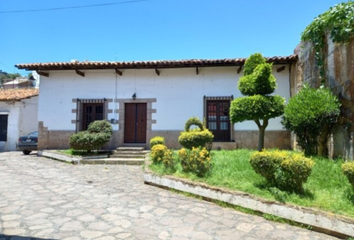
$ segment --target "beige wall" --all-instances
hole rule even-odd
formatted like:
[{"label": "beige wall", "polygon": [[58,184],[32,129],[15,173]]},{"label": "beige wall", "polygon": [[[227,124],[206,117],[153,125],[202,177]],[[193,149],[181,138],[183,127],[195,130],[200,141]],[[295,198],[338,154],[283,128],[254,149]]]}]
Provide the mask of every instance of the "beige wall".
[{"label": "beige wall", "polygon": [[[39,122],[39,136],[38,149],[65,149],[69,148],[69,139],[70,135],[76,133],[73,131],[60,131],[56,130],[52,131],[43,126],[43,122]],[[213,142],[213,149],[233,149],[242,148],[257,149],[258,145],[258,131],[234,131],[233,134],[234,141],[230,142]],[[265,148],[268,148],[291,149],[291,135],[289,131],[266,131],[265,136]],[[171,149],[179,149],[181,146],[178,141],[179,136],[181,131],[177,130],[173,131],[171,130],[163,131],[159,130],[157,131],[150,131],[145,147],[149,150],[149,142],[152,137],[161,136],[165,138],[166,146]],[[104,148],[107,149],[114,149],[124,145],[123,139],[123,132],[118,131],[114,131],[110,141]]]}]

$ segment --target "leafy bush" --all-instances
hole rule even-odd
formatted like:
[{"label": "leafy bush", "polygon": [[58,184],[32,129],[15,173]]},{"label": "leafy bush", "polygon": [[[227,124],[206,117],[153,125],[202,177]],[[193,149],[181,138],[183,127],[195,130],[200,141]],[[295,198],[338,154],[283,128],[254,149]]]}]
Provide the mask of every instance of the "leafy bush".
[{"label": "leafy bush", "polygon": [[277,96],[272,96],[252,95],[254,96],[236,98],[231,104],[230,111],[230,117],[232,122],[240,122],[248,120],[251,118],[253,119],[274,118],[281,115],[284,111],[284,98]]},{"label": "leafy bush", "polygon": [[262,176],[269,182],[273,184],[276,184],[275,174],[280,165],[283,160],[287,158],[288,154],[287,152],[283,151],[264,151],[262,152],[257,152],[251,155],[250,162],[250,163],[252,167],[256,173],[261,175]]},{"label": "leafy bush", "polygon": [[276,180],[279,185],[280,186],[285,189],[295,190],[298,191],[302,190],[303,183],[305,183],[310,175],[313,167],[314,163],[311,159],[307,158],[301,154],[295,154],[290,157],[282,161],[280,165],[280,170],[276,174]]},{"label": "leafy bush", "polygon": [[258,65],[254,70],[252,74],[241,77],[239,83],[238,82],[238,87],[242,94],[250,96],[255,95],[265,95],[273,93],[276,87],[276,80],[274,76],[272,74],[272,64],[263,63],[263,64]]},{"label": "leafy bush", "polygon": [[204,130],[204,126],[202,122],[196,117],[193,117],[189,118],[185,124],[185,131],[187,132],[189,131],[191,126],[195,125],[196,126],[202,131]]},{"label": "leafy bush", "polygon": [[308,25],[304,31],[301,36],[302,41],[311,41],[315,50],[315,56],[317,64],[319,67],[320,73],[322,77],[325,77],[325,55],[324,51],[323,51],[327,41],[326,36],[328,34],[332,41],[336,43],[347,43],[354,35],[354,1],[349,1],[340,3],[331,8],[314,19],[312,23]]},{"label": "leafy bush", "polygon": [[191,168],[189,164],[189,150],[185,149],[187,148],[183,148],[178,151],[178,158],[179,160],[181,165],[184,172],[190,172],[191,170]]},{"label": "leafy bush", "polygon": [[252,74],[257,66],[261,64],[265,64],[266,63],[266,59],[262,56],[263,55],[259,53],[255,53],[251,55],[250,55],[248,59],[246,60],[247,64],[245,63],[243,70],[244,76]]},{"label": "leafy bush", "polygon": [[194,148],[192,147],[197,147],[201,146],[204,147],[207,143],[211,143],[214,137],[214,136],[210,131],[206,129],[202,131],[201,131],[197,129],[194,129],[187,132],[181,132],[181,134],[178,139],[179,143],[184,147],[190,149]]},{"label": "leafy bush", "polygon": [[344,175],[348,178],[349,182],[352,186],[353,190],[354,188],[354,162],[345,162],[347,163],[343,163],[341,169],[342,167],[342,171]]},{"label": "leafy bush", "polygon": [[291,98],[288,105],[286,106],[282,122],[286,129],[293,131],[296,135],[296,139],[298,143],[305,152],[305,155],[327,155],[327,142],[334,125],[337,121],[340,111],[340,104],[337,97],[333,95],[329,89],[325,88],[314,89],[309,87],[308,85],[305,85],[298,94]]},{"label": "leafy bush", "polygon": [[102,121],[97,121],[93,122],[88,126],[88,130],[87,131],[83,131],[72,135],[70,137],[69,143],[71,148],[75,150],[85,150],[89,152],[93,151],[94,150],[99,150],[104,144],[108,142],[113,132],[112,128],[110,124],[107,120],[100,120]]},{"label": "leafy bush", "polygon": [[288,153],[290,152],[275,150],[277,151],[269,151],[257,152],[253,154],[250,159],[250,163],[255,172],[259,174],[264,177],[267,181],[273,185],[283,189],[290,190],[301,191],[303,185],[307,180],[311,173],[314,163],[311,159],[307,158],[300,153]]},{"label": "leafy bush", "polygon": [[154,146],[158,144],[162,144],[165,145],[165,141],[163,137],[159,136],[155,136],[157,137],[153,137],[150,141],[150,149]]},{"label": "leafy bush", "polygon": [[[211,145],[214,135],[207,129],[203,126],[203,123],[197,118],[193,117],[189,119],[188,120],[185,125],[185,131],[181,133],[178,139],[179,143],[184,147],[190,149],[194,147],[203,147],[207,145]],[[195,129],[190,129],[191,125],[195,125],[199,127]]]},{"label": "leafy bush", "polygon": [[154,163],[162,163],[164,158],[165,152],[168,150],[166,146],[162,144],[158,144],[152,147],[150,155],[153,162]]},{"label": "leafy bush", "polygon": [[113,130],[111,124],[106,120],[101,120],[99,121],[95,121],[90,123],[87,130],[90,133],[103,133],[107,134],[111,136],[113,132]]},{"label": "leafy bush", "polygon": [[175,164],[175,162],[173,156],[173,152],[171,150],[167,149],[164,153],[163,159],[163,163],[165,167],[165,168],[169,168],[173,169]]},{"label": "leafy bush", "polygon": [[197,176],[201,177],[205,175],[211,168],[212,166],[210,154],[208,150],[204,147],[204,148],[197,147],[199,148],[194,148],[191,150],[183,148],[182,149],[178,151],[178,157],[180,161],[182,168],[184,172],[192,172],[196,174]]}]

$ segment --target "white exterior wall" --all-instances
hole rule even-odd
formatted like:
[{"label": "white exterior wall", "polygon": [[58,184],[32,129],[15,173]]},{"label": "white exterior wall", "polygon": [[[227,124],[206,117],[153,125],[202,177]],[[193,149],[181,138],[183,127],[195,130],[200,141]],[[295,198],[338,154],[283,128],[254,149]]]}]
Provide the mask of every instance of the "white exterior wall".
[{"label": "white exterior wall", "polygon": [[7,140],[6,142],[2,141],[0,141],[0,151],[9,151],[16,150],[16,143],[18,139],[19,135],[19,126],[20,106],[20,102],[0,102],[0,110],[1,114],[4,114],[8,113],[8,117],[7,136]]},{"label": "white exterior wall", "polygon": [[25,99],[21,101],[0,102],[0,114],[4,114],[8,113],[7,142],[0,141],[0,151],[12,151],[16,150],[16,144],[20,136],[26,135],[29,133],[38,129],[37,111],[38,101],[38,97],[34,97],[29,99]]},{"label": "white exterior wall", "polygon": [[34,131],[38,131],[38,96],[27,99],[25,99],[21,100],[21,108],[20,106],[21,112],[21,116],[19,120],[19,135],[22,136],[29,134],[29,133]]},{"label": "white exterior wall", "polygon": [[[203,120],[203,96],[227,96],[242,97],[237,87],[237,83],[242,74],[237,74],[238,67],[211,67],[199,68],[199,75],[196,75],[196,68],[160,69],[160,77],[156,74],[154,69],[123,70],[123,76],[119,76],[112,70],[83,70],[85,77],[76,74],[73,70],[63,71],[50,71],[50,77],[41,77],[38,121],[43,121],[44,126],[51,130],[75,130],[75,124],[71,124],[71,120],[76,119],[76,113],[72,113],[72,109],[76,109],[76,104],[71,101],[76,98],[106,98],[131,99],[135,92],[138,98],[157,98],[152,108],[158,111],[151,116],[158,122],[152,125],[152,130],[182,130],[187,119],[192,116],[196,116]],[[273,66],[273,73],[277,79],[278,87],[276,93],[288,99],[290,95],[289,76],[288,65],[284,71],[277,73],[276,69],[281,66]],[[259,130],[253,121],[234,124],[234,130]],[[271,119],[267,130],[283,130],[280,119]],[[118,119],[118,113],[109,113],[108,119]],[[109,109],[118,109],[118,103],[109,103]],[[118,125],[113,125],[114,130],[118,130]]]}]

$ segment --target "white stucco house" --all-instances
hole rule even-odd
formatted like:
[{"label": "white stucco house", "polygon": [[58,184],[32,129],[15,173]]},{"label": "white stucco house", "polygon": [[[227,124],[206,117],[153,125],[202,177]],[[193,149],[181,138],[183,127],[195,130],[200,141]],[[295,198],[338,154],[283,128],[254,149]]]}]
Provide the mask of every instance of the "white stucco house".
[{"label": "white stucco house", "polygon": [[16,145],[19,138],[21,136],[27,135],[29,133],[38,130],[38,96],[39,92],[38,89],[28,88],[30,89],[8,89],[0,90],[0,151],[12,151],[16,150]]},{"label": "white stucco house", "polygon": [[[39,149],[69,148],[68,139],[71,134],[85,129],[92,120],[107,119],[112,123],[114,133],[109,145],[111,149],[126,145],[142,145],[148,148],[149,140],[156,135],[165,137],[167,146],[173,148],[179,147],[178,137],[189,117],[195,116],[205,120],[207,126],[215,135],[213,147],[232,148],[244,147],[256,149],[258,141],[258,128],[253,121],[234,124],[230,123],[228,112],[231,100],[242,96],[236,85],[243,73],[242,67],[245,62],[244,58],[235,59],[150,61],[116,62],[99,62],[83,61],[20,64],[16,65],[19,69],[34,70],[41,76],[38,109],[39,133]],[[277,80],[278,87],[275,93],[283,96],[287,101],[290,97],[290,90],[293,79],[291,71],[297,59],[296,54],[291,56],[267,58],[268,62],[273,63],[273,73]],[[279,118],[271,120],[266,131],[265,147],[290,148],[290,132],[284,130]]]}]

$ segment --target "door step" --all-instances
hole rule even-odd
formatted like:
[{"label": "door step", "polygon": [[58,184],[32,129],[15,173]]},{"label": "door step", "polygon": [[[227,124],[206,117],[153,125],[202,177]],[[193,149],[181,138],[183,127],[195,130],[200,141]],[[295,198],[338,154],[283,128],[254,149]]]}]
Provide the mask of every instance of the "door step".
[{"label": "door step", "polygon": [[122,146],[124,147],[119,147],[115,150],[118,152],[122,152],[126,151],[131,152],[140,152],[144,151],[145,147],[135,146],[136,147],[132,147]]},{"label": "door step", "polygon": [[113,153],[110,157],[112,164],[116,163],[117,161],[117,164],[144,164],[146,155],[149,151],[145,151],[145,149],[146,148],[137,146],[131,147],[124,146],[122,147],[118,147]]},{"label": "door step", "polygon": [[146,143],[124,143],[122,147],[134,148],[137,147],[144,148],[145,150],[146,146]]}]

